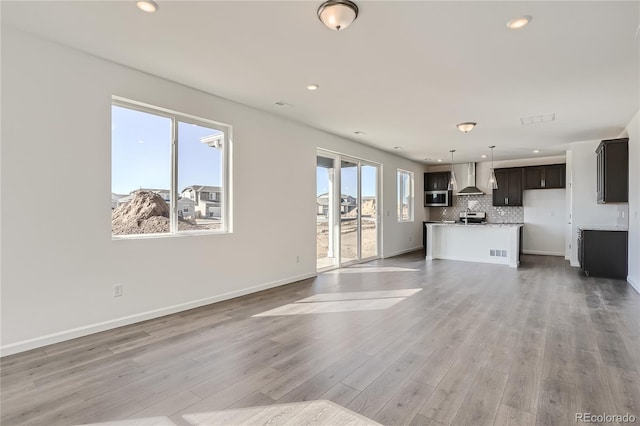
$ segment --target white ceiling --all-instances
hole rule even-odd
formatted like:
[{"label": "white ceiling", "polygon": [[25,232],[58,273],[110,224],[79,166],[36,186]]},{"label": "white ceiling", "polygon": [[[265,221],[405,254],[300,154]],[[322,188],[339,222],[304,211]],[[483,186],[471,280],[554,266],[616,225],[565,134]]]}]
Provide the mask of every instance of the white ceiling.
[{"label": "white ceiling", "polygon": [[[77,2],[2,2],[2,22],[111,60],[159,76],[417,160],[449,158],[449,149],[457,149],[456,161],[480,161],[480,155],[489,153],[487,145],[496,145],[495,159],[523,158],[561,154],[570,142],[616,137],[640,107],[640,1],[497,2],[359,1],[360,15],[351,27],[338,33],[324,28],[315,14],[320,1],[195,1],[158,1],[161,10],[152,15],[136,9],[135,1]],[[557,121],[536,125],[522,126],[519,118],[555,112]],[[534,17],[530,25],[517,31],[506,29],[507,20],[526,14]],[[454,126],[463,121],[478,121],[478,127],[466,135]],[[321,85],[316,93],[305,90],[310,82]],[[293,105],[287,109],[273,105],[278,99]],[[354,135],[359,129],[367,135]]]}]

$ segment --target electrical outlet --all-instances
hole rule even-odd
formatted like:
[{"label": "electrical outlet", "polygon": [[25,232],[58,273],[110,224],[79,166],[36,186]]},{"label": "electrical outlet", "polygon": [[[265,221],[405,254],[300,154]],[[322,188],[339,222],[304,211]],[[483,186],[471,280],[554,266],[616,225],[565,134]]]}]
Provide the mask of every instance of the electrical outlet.
[{"label": "electrical outlet", "polygon": [[296,256],[296,263],[300,263],[300,256]]},{"label": "electrical outlet", "polygon": [[490,256],[496,256],[496,250],[492,249],[490,249]]},{"label": "electrical outlet", "polygon": [[121,297],[123,294],[123,285],[118,283],[113,286],[113,297]]},{"label": "electrical outlet", "polygon": [[412,237],[408,237],[408,242],[412,242]]},{"label": "electrical outlet", "polygon": [[507,257],[507,252],[506,250],[502,250],[501,253],[501,257]]}]

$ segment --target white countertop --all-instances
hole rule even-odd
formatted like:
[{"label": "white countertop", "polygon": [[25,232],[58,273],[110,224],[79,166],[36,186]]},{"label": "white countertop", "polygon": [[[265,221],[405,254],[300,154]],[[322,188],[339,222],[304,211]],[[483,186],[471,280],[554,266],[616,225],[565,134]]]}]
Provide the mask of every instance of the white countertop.
[{"label": "white countertop", "polygon": [[606,231],[628,231],[628,226],[624,225],[593,225],[591,226],[581,226],[577,228],[580,230],[585,230]]},{"label": "white countertop", "polygon": [[458,227],[477,228],[500,227],[520,227],[525,224],[519,223],[491,223],[475,224],[453,223],[449,223],[437,222],[435,223],[425,223],[425,225],[443,226]]}]

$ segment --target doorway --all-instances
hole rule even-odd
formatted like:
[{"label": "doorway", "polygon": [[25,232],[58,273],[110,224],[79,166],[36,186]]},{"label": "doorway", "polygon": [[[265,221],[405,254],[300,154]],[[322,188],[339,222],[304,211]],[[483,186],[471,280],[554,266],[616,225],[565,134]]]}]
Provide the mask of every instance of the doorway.
[{"label": "doorway", "polygon": [[319,151],[317,157],[317,168],[316,172],[317,182],[317,209],[316,214],[317,236],[317,270],[325,270],[376,258],[379,254],[380,217],[379,212],[380,165],[364,160],[327,152]]}]

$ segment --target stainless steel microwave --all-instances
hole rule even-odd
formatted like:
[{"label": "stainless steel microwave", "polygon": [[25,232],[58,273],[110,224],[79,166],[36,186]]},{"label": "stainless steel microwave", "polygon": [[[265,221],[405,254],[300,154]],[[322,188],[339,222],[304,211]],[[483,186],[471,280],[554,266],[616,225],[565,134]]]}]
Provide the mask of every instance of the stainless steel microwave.
[{"label": "stainless steel microwave", "polygon": [[438,190],[434,191],[425,191],[425,202],[424,207],[446,207],[450,205],[449,203],[450,191],[444,190]]}]

